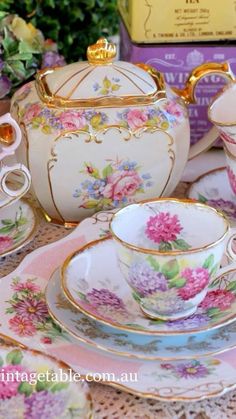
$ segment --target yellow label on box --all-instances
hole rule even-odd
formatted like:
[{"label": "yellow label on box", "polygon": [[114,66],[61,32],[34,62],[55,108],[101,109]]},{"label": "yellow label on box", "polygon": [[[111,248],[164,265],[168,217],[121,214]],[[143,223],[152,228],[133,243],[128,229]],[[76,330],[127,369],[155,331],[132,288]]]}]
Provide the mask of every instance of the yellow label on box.
[{"label": "yellow label on box", "polygon": [[140,43],[179,42],[200,41],[209,41],[231,39],[236,39],[236,0],[170,0],[118,0],[118,8],[130,35],[131,39],[135,42]]}]

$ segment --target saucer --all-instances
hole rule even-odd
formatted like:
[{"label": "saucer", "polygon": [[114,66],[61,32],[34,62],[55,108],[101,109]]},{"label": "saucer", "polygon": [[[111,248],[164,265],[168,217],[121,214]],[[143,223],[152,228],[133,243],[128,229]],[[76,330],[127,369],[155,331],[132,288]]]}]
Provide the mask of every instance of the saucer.
[{"label": "saucer", "polygon": [[217,328],[229,323],[236,319],[236,270],[232,270],[214,280],[204,300],[193,315],[185,319],[173,321],[151,320],[143,314],[133,296],[131,289],[123,278],[118,265],[116,250],[112,238],[104,238],[88,244],[72,255],[66,265],[61,279],[62,287],[67,298],[77,309],[96,320],[117,329],[143,334],[154,335],[196,333]]},{"label": "saucer", "polygon": [[226,168],[219,168],[206,173],[202,175],[193,182],[190,187],[187,193],[187,197],[191,199],[195,199],[199,201],[207,204],[225,213],[225,214],[229,219],[233,227],[236,227],[236,197],[233,193],[230,186],[227,173]]},{"label": "saucer", "polygon": [[232,348],[236,347],[236,321],[222,329],[217,329],[209,332],[207,331],[201,334],[191,335],[186,334],[178,336],[150,336],[133,333],[128,331],[124,332],[102,324],[80,312],[67,300],[62,291],[60,285],[60,272],[58,268],[54,273],[50,279],[46,288],[45,296],[49,314],[58,325],[79,341],[101,350],[130,358],[137,358],[149,360],[167,360],[194,359],[220,353]]},{"label": "saucer", "polygon": [[[55,417],[59,415],[64,418],[75,417],[79,419],[87,419],[91,418],[92,409],[91,398],[87,383],[80,381],[76,381],[70,380],[70,376],[73,371],[65,364],[56,360],[56,359],[37,351],[22,349],[18,347],[0,345],[1,366],[0,407],[0,418],[32,418]],[[69,380],[63,381],[67,374]]]},{"label": "saucer", "polygon": [[4,207],[0,208],[0,257],[6,256],[18,250],[30,242],[31,238],[32,239],[36,229],[36,215],[34,210],[28,200],[21,199],[9,205]]}]

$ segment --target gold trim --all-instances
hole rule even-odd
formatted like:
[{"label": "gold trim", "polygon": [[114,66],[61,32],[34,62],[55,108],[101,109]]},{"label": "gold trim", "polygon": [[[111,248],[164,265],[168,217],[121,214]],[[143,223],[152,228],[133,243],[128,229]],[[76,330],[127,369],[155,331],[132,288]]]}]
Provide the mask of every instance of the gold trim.
[{"label": "gold trim", "polygon": [[195,94],[195,89],[198,83],[203,77],[207,75],[216,73],[226,77],[231,81],[235,81],[235,77],[232,71],[228,62],[220,63],[208,62],[197,67],[193,69],[188,78],[183,89],[173,87],[172,90],[184,100],[188,104],[192,104],[196,103]]},{"label": "gold trim", "polygon": [[[107,380],[106,381],[102,381],[93,380],[93,375],[97,375],[95,371],[94,373],[80,374],[81,379],[88,384],[88,388],[90,383],[98,383],[102,385],[108,385],[122,391],[144,398],[150,398],[161,401],[191,401],[204,400],[204,399],[223,395],[227,392],[234,389],[236,387],[236,383],[225,386],[225,385],[222,381],[215,383],[216,382],[204,384],[210,388],[211,384],[214,388],[216,385],[220,385],[221,389],[208,393],[201,395],[203,396],[190,397],[170,395],[171,396],[162,396],[155,393],[155,388],[152,386],[153,392],[149,392],[139,391],[132,388],[116,382]],[[4,337],[10,341],[14,341],[14,346],[18,346],[22,349],[45,357],[51,359],[61,366],[66,369],[72,370],[74,372],[70,366],[63,361],[59,360],[46,352],[45,353],[22,344],[19,341],[15,341],[11,338],[7,336],[0,333],[0,337]],[[91,398],[91,393],[90,388],[88,393],[91,408],[92,412],[90,414],[92,415],[89,419],[93,419],[93,405]],[[201,385],[187,389],[179,388],[183,391],[187,392],[195,389],[202,388],[202,383]],[[12,346],[7,344],[1,346],[8,348]],[[162,390],[160,386],[158,390]],[[166,387],[163,389],[168,390]],[[169,392],[169,394],[171,390],[171,386]]]},{"label": "gold trim", "polygon": [[[61,287],[65,295],[72,305],[76,307],[79,311],[100,323],[128,332],[133,332],[137,334],[146,335],[157,335],[161,336],[168,335],[174,335],[197,334],[206,331],[214,330],[221,326],[230,324],[235,318],[235,313],[224,322],[220,321],[212,326],[208,327],[204,327],[188,330],[167,330],[169,331],[162,330],[158,331],[150,330],[142,330],[134,328],[130,326],[124,326],[119,324],[112,321],[106,320],[102,317],[96,315],[87,310],[79,305],[78,301],[74,299],[67,286],[66,270],[71,260],[79,254],[82,253],[92,247],[94,247],[107,240],[111,240],[111,237],[107,236],[90,242],[82,246],[77,250],[68,256],[65,260],[61,266],[60,278],[61,280]],[[236,270],[236,268],[231,270],[227,271],[227,274]],[[218,279],[222,276],[220,275],[215,278],[215,280]]]},{"label": "gold trim", "polygon": [[[66,363],[51,355],[46,352],[43,352],[39,350],[33,349],[10,337],[1,333],[0,334],[0,338],[5,339],[5,340],[10,342],[10,344],[9,345],[6,341],[5,344],[0,344],[0,348],[7,349],[18,347],[24,352],[28,353],[34,356],[40,356],[44,358],[47,358],[56,364],[58,368],[63,368],[61,369],[72,371],[73,374],[77,373]],[[86,415],[85,419],[94,419],[93,414],[94,408],[91,395],[91,391],[89,387],[89,382],[91,382],[90,380],[86,381],[86,375],[82,374],[80,374],[81,379],[80,383],[86,382],[88,388],[87,389],[87,390],[84,394],[89,403],[89,409],[88,416]]]},{"label": "gold trim", "polygon": [[105,65],[111,63],[114,58],[115,58],[116,54],[116,45],[113,43],[109,43],[107,39],[102,37],[98,39],[98,40],[95,44],[91,45],[87,48],[87,58],[89,63],[93,65]]},{"label": "gold trim", "polygon": [[73,108],[77,107],[84,108],[102,107],[106,108],[115,107],[138,106],[155,104],[159,100],[166,97],[164,79],[161,73],[158,72],[153,68],[147,65],[142,67],[142,65],[138,64],[139,67],[144,69],[144,67],[153,78],[157,87],[155,91],[149,94],[118,96],[111,96],[91,97],[84,99],[70,99],[60,96],[55,93],[52,93],[47,84],[46,76],[53,73],[55,69],[47,69],[37,72],[35,84],[38,95],[42,102],[46,103],[49,107],[60,108]]},{"label": "gold trim", "polygon": [[[234,85],[236,84],[236,80],[234,78],[229,85],[227,85],[220,89],[220,90],[212,99],[208,107],[207,114],[209,121],[213,124],[217,126],[223,126],[225,127],[236,126],[236,119],[235,122],[229,123],[214,120],[211,116],[211,113],[214,106],[223,93],[232,87],[232,85]],[[220,133],[219,134],[220,136]]]},{"label": "gold trim", "polygon": [[[3,192],[4,193],[10,198],[4,205],[0,205],[0,210],[10,205],[11,204],[12,205],[13,203],[18,201],[22,199],[22,197],[26,194],[28,190],[26,189],[27,190],[24,189],[20,195],[14,196],[11,197],[6,191],[5,193],[3,182],[7,180],[8,176],[12,175],[11,174],[11,173],[15,173],[17,176],[17,173],[21,173],[22,171],[23,170],[19,167],[20,168],[16,168],[9,166],[9,169],[13,169],[5,173],[0,181],[0,187]],[[28,182],[28,185],[32,184],[31,183],[31,179],[27,173],[23,171],[24,175]]]},{"label": "gold trim", "polygon": [[[29,234],[24,241],[24,242],[16,244],[5,252],[4,253],[0,253],[0,259],[4,257],[8,256],[14,252],[19,250],[25,246],[29,243],[30,243],[34,236],[37,230],[38,224],[39,224],[38,215],[35,209],[28,199],[23,198],[19,199],[24,202],[31,210],[33,214],[33,223],[32,228]],[[0,211],[1,213],[1,209],[0,207]]]},{"label": "gold trim", "polygon": [[[200,359],[204,358],[208,356],[218,355],[223,353],[229,350],[236,348],[236,340],[234,345],[217,350],[209,352],[205,352],[201,354],[179,355],[179,353],[177,357],[171,356],[146,356],[144,352],[144,354],[132,354],[129,352],[119,351],[103,345],[95,343],[93,340],[84,338],[80,336],[71,330],[69,326],[64,324],[61,320],[59,320],[49,306],[47,295],[51,280],[54,275],[58,269],[58,267],[53,273],[50,278],[47,284],[44,292],[45,294],[48,311],[50,315],[55,322],[59,324],[59,326],[70,334],[76,339],[83,343],[96,348],[103,351],[128,358],[145,360],[154,361],[156,360],[161,361],[175,361],[187,359]],[[90,313],[79,306],[78,301],[76,305],[76,300],[70,300],[67,294],[63,288],[63,290],[69,300],[69,303],[76,307],[80,311],[84,314],[87,315],[93,319],[97,320],[94,315],[90,315]],[[112,323],[108,323],[102,322],[110,326],[115,324]],[[130,333],[130,329],[126,332]],[[192,335],[192,331],[188,333]],[[71,296],[70,292],[68,291],[70,295]],[[169,333],[166,334],[169,335]]]},{"label": "gold trim", "polygon": [[77,71],[74,73],[60,85],[54,93],[55,94],[56,94],[70,81],[76,76],[84,71],[89,69],[91,67],[88,65],[84,65],[86,66],[82,68],[78,71]]},{"label": "gold trim", "polygon": [[111,220],[109,224],[110,231],[113,238],[115,240],[121,244],[125,247],[132,250],[146,254],[158,255],[163,256],[172,256],[184,254],[195,253],[204,250],[208,249],[218,244],[225,239],[227,235],[230,228],[230,225],[225,215],[220,211],[208,205],[188,199],[166,198],[159,198],[157,199],[150,199],[142,201],[132,205],[140,206],[144,205],[148,203],[153,203],[163,201],[180,203],[184,205],[194,205],[201,208],[206,209],[213,212],[222,218],[226,226],[226,230],[220,238],[213,242],[203,246],[197,248],[193,248],[186,250],[166,251],[164,252],[154,249],[143,248],[132,244],[123,240],[116,235],[112,228],[112,224],[115,218],[119,217],[119,213],[123,212],[127,207],[123,208],[119,210],[113,215]]},{"label": "gold trim", "polygon": [[[82,141],[89,143],[93,141],[97,144],[101,144],[102,142],[101,136],[105,134],[110,130],[114,129],[118,131],[122,136],[121,140],[128,141],[140,138],[140,136],[146,132],[152,134],[156,132],[159,132],[167,136],[167,140],[165,137],[164,141],[167,141],[168,159],[168,164],[170,160],[170,168],[165,185],[159,195],[162,196],[164,193],[168,185],[173,172],[175,161],[175,151],[171,148],[174,143],[174,139],[169,133],[158,127],[154,127],[144,126],[133,131],[124,127],[120,125],[111,125],[104,128],[99,129],[96,133],[92,133],[82,130],[74,130],[62,132],[53,140],[52,145],[50,151],[50,157],[47,163],[47,169],[48,181],[50,189],[51,199],[55,209],[59,216],[61,220],[56,219],[47,214],[41,203],[42,208],[47,221],[53,220],[58,224],[66,225],[70,228],[76,226],[81,221],[68,221],[64,219],[61,212],[58,207],[53,191],[53,188],[51,178],[51,171],[55,166],[58,160],[58,156],[55,150],[56,145],[61,139],[71,141],[75,140],[72,136],[73,135],[77,136],[76,140]],[[84,138],[80,138],[80,135],[84,136]]]}]

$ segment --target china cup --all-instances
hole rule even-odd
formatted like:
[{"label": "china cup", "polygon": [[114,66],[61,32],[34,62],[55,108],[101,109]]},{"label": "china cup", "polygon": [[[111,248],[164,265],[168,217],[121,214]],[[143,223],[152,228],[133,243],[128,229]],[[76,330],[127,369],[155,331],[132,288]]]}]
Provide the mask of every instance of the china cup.
[{"label": "china cup", "polygon": [[[110,224],[110,229],[116,248],[120,268],[125,279],[133,291],[133,296],[147,316],[164,320],[174,320],[192,315],[205,297],[208,288],[218,272],[221,260],[226,248],[230,249],[230,245],[235,232],[230,229],[229,223],[222,213],[207,205],[188,200],[179,200],[172,198],[161,198],[156,200],[130,205],[118,211],[113,217]],[[234,258],[233,251],[230,256]]]},{"label": "china cup", "polygon": [[[4,159],[9,156],[14,155],[15,151],[20,144],[22,135],[20,128],[16,122],[9,113],[0,117],[0,209],[5,206],[10,204],[19,199],[28,191],[31,182],[31,178],[30,174],[28,170],[23,164],[17,163],[10,166],[4,164]],[[8,180],[12,174],[16,174],[21,181],[21,185],[19,189],[14,189],[10,188]]]}]

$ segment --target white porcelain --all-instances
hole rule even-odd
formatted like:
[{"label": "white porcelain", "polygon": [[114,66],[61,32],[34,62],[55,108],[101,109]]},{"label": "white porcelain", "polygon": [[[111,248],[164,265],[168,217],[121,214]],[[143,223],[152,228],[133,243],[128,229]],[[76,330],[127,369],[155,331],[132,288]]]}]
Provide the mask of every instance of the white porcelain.
[{"label": "white porcelain", "polygon": [[[96,325],[104,324],[114,329],[140,335],[140,342],[144,342],[144,335],[167,337],[175,335],[187,335],[192,336],[200,333],[202,338],[204,332],[219,328],[233,322],[235,318],[236,306],[235,270],[229,266],[229,271],[221,276],[217,276],[209,286],[207,294],[202,303],[193,315],[184,319],[173,321],[165,321],[149,319],[140,309],[138,302],[132,296],[132,290],[123,279],[118,263],[114,241],[106,237],[87,244],[74,253],[67,265],[66,271],[61,280],[62,289],[68,301],[64,308],[68,307],[69,301],[77,310],[72,310],[75,316],[79,315],[78,311],[83,313],[96,321]],[[66,314],[58,310],[63,310],[63,305],[58,304],[58,309],[53,308],[53,313],[57,312],[61,319]],[[180,339],[180,343],[186,348],[186,342]],[[56,273],[51,285],[58,280]],[[170,342],[165,346],[165,352],[167,352]],[[66,324],[68,325],[68,321],[64,319]],[[177,345],[178,336],[175,341]],[[55,284],[54,288],[60,285]]]},{"label": "white porcelain", "polygon": [[[97,383],[99,378],[108,385],[114,386],[121,390],[144,397],[153,398],[165,401],[182,401],[189,402],[222,395],[236,387],[236,349],[217,355],[195,360],[167,361],[149,361],[138,359],[131,359],[112,354],[84,344],[66,333],[52,321],[45,308],[44,291],[53,272],[67,256],[86,243],[107,234],[108,224],[113,212],[102,212],[84,220],[80,225],[64,238],[29,253],[14,271],[0,280],[1,301],[0,308],[0,337],[36,350],[40,350],[57,358],[68,364],[74,371],[88,376],[90,381],[94,379]],[[24,307],[14,307],[17,298],[21,298],[27,290],[31,295],[24,299],[26,309],[29,298],[38,301],[39,306],[37,311],[24,310],[17,314],[16,310]],[[227,342],[228,332],[223,339]],[[45,320],[42,327],[42,318]],[[25,319],[26,311],[28,317]]]},{"label": "white porcelain", "polygon": [[[131,358],[137,358],[149,360],[176,360],[192,358],[192,359],[201,358],[218,353],[221,353],[230,348],[236,348],[236,322],[217,330],[210,330],[211,325],[207,330],[197,334],[193,333],[187,333],[187,327],[183,335],[169,335],[168,333],[154,337],[152,333],[145,335],[138,333],[138,324],[135,332],[132,331],[132,326],[126,328],[120,325],[121,330],[103,324],[98,321],[89,318],[84,314],[76,309],[66,298],[60,286],[60,270],[58,269],[52,276],[49,281],[45,293],[46,301],[50,315],[59,326],[81,342],[104,351],[120,355]],[[225,292],[225,299],[231,300],[231,304],[225,304],[224,309],[228,308],[235,317],[234,309],[236,302],[236,291]],[[233,280],[235,270],[228,273],[227,280],[229,284],[234,284]],[[202,326],[201,321],[201,315],[195,316],[195,326]],[[113,308],[115,316],[115,308],[112,304],[112,299],[110,307],[106,306],[107,310]],[[118,309],[116,313],[118,317],[118,322],[122,311]],[[174,326],[168,325],[169,330],[173,332]],[[219,290],[220,278],[215,288]],[[127,312],[127,320],[131,317],[131,313]],[[216,304],[219,303],[219,295],[216,301]],[[133,308],[134,304],[131,303],[130,309]],[[115,297],[114,293],[110,292],[113,297]],[[204,321],[204,315],[202,315],[202,321]],[[100,294],[102,300],[102,291]],[[193,325],[194,319],[191,319]],[[116,284],[112,284],[113,288]],[[133,309],[137,312],[137,308]],[[176,324],[176,327],[181,326]]]},{"label": "white porcelain", "polygon": [[[115,55],[115,46],[101,38],[96,44],[88,48],[88,61],[71,64],[62,68],[47,69],[39,73],[35,82],[28,83],[16,93],[12,100],[11,112],[20,124],[24,138],[18,153],[20,160],[28,165],[31,173],[34,191],[48,219],[63,224],[74,224],[98,211],[121,207],[127,204],[155,197],[170,195],[179,181],[189,154],[190,132],[186,103],[194,102],[194,91],[197,81],[206,74],[220,72],[232,80],[233,76],[228,64],[217,64],[209,63],[194,70],[188,80],[185,89],[179,91],[166,85],[162,74],[147,65],[136,65],[120,61],[111,62]],[[208,147],[217,137],[214,130],[190,150],[191,157]]]},{"label": "white porcelain", "polygon": [[118,260],[122,274],[132,289],[134,297],[138,300],[141,308],[148,316],[165,320],[174,320],[192,315],[206,295],[208,286],[213,280],[218,271],[225,248],[235,231],[229,232],[229,223],[222,213],[209,206],[191,201],[166,198],[128,206],[118,211],[114,216],[110,224],[110,228],[117,252]]}]

